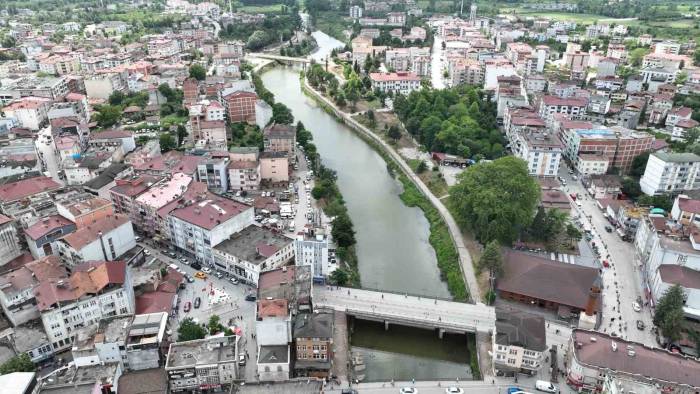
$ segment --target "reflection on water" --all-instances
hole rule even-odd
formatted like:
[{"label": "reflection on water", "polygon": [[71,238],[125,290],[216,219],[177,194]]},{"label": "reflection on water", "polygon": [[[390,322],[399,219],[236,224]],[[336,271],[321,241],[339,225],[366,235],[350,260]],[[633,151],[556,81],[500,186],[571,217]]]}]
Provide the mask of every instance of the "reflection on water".
[{"label": "reflection on water", "polygon": [[450,334],[444,334],[442,340],[438,336],[437,331],[414,328],[396,325],[390,325],[389,330],[385,330],[383,323],[352,319],[351,350],[353,355],[360,354],[366,368],[357,374],[365,374],[365,381],[409,380],[452,379],[471,379],[471,373],[469,365],[469,353],[467,349],[467,340],[474,340],[464,335]]}]

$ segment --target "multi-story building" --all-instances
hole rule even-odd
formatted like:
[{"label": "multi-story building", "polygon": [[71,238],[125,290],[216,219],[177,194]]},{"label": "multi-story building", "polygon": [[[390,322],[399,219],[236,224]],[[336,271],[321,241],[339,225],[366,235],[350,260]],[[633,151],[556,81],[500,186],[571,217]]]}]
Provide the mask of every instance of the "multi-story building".
[{"label": "multi-story building", "polygon": [[557,96],[547,95],[542,97],[539,103],[538,110],[540,115],[548,124],[552,122],[555,114],[566,114],[574,117],[585,114],[588,103],[588,99],[576,97],[562,98]]},{"label": "multi-story building", "polygon": [[700,390],[700,364],[694,359],[656,347],[652,347],[639,343],[629,341],[596,331],[573,329],[566,353],[567,377],[567,384],[578,392],[587,393],[600,392],[608,379],[613,379],[636,388],[645,387],[644,391],[628,391],[642,393],[651,392],[688,393]]},{"label": "multi-story building", "polygon": [[229,162],[228,167],[229,174],[228,177],[230,185],[230,190],[235,191],[250,191],[259,189],[261,177],[260,164],[258,160],[238,160]]},{"label": "multi-story building", "polygon": [[49,279],[41,281],[34,289],[34,294],[44,328],[55,351],[59,351],[71,346],[78,329],[95,323],[105,317],[134,313],[134,296],[130,270],[124,261],[90,261],[72,267],[72,274],[67,278],[59,280]]},{"label": "multi-story building", "polygon": [[82,228],[94,223],[97,221],[114,214],[114,205],[108,200],[98,197],[94,197],[79,201],[63,201],[56,204],[57,210],[60,215],[74,223],[77,228]]},{"label": "multi-story building", "polygon": [[412,72],[421,77],[425,77],[430,75],[431,66],[430,57],[430,48],[411,47],[409,48],[400,48],[388,49],[385,53],[386,65],[394,71],[408,72],[408,71]]},{"label": "multi-story building", "polygon": [[333,345],[334,315],[333,311],[320,310],[313,313],[301,313],[295,316],[293,323],[293,328],[292,333],[296,350],[296,359],[294,363],[294,371],[297,376],[303,376],[323,378],[329,376],[333,355]]},{"label": "multi-story building", "polygon": [[227,139],[225,124],[225,109],[218,101],[214,100],[210,101],[206,100],[190,106],[189,109],[189,126],[191,129],[193,141],[198,143],[202,141],[208,145],[216,149],[221,149],[226,147]]},{"label": "multi-story building", "polygon": [[126,79],[126,72],[107,72],[109,73],[93,74],[91,77],[84,80],[86,94],[89,98],[93,98],[108,100],[110,95],[116,91],[125,92],[128,90],[128,83]]},{"label": "multi-story building", "polygon": [[560,123],[560,138],[564,144],[564,154],[573,164],[578,162],[578,156],[588,154],[602,155],[608,158],[608,166],[617,168],[622,174],[626,174],[631,168],[632,162],[636,156],[651,150],[654,139],[653,135],[618,126],[607,128],[603,126],[594,126],[591,122],[565,120]]},{"label": "multi-story building", "polygon": [[258,95],[254,92],[241,90],[233,92],[222,97],[222,102],[226,110],[226,114],[229,122],[233,123],[238,122],[242,122],[255,123],[256,119],[256,103],[258,100]]},{"label": "multi-story building", "polygon": [[20,126],[31,130],[36,131],[44,127],[48,121],[48,114],[51,104],[51,100],[43,97],[23,97],[12,102],[3,108],[5,116],[14,118],[18,121]]},{"label": "multi-story building", "polygon": [[0,214],[0,265],[1,267],[20,255],[22,252],[17,233],[16,225],[14,220],[4,215]]},{"label": "multi-story building", "polygon": [[372,89],[378,89],[383,92],[392,92],[406,95],[413,91],[420,89],[420,77],[414,73],[408,72],[397,72],[395,73],[370,73],[370,77]]},{"label": "multi-story building", "polygon": [[542,366],[544,359],[544,353],[547,348],[544,317],[512,309],[496,308],[496,328],[492,338],[493,342],[492,347],[494,354],[492,358],[494,370],[508,374],[519,373],[536,374]]},{"label": "multi-story building", "polygon": [[126,130],[118,130],[108,130],[90,134],[88,146],[95,149],[121,149],[123,155],[135,150],[136,146],[134,135],[130,132]]},{"label": "multi-story building", "polygon": [[349,9],[349,17],[355,20],[363,17],[363,9],[361,6],[357,5],[351,5]]},{"label": "multi-story building", "polygon": [[285,154],[290,157],[295,157],[296,139],[296,131],[294,127],[290,125],[273,124],[267,127],[263,131],[263,136],[264,150],[267,152],[280,152]]},{"label": "multi-story building", "polygon": [[[61,215],[53,215],[45,217],[28,227],[24,232],[26,242],[31,253],[34,258],[40,258],[58,253],[57,241],[67,235],[75,231],[77,227],[75,223]],[[57,208],[63,204],[59,203]]]},{"label": "multi-story building", "polygon": [[47,98],[53,101],[58,101],[66,96],[69,92],[67,81],[66,77],[48,77],[26,76],[5,84],[0,89],[0,105],[6,105],[13,100],[25,97],[40,97]]},{"label": "multi-story building", "polygon": [[254,209],[250,206],[206,192],[191,200],[187,200],[168,214],[167,220],[172,244],[181,251],[195,257],[197,261],[207,264],[215,263],[212,249],[236,233],[241,231],[254,222]]},{"label": "multi-story building", "polygon": [[0,304],[6,317],[15,326],[23,324],[28,321],[38,318],[39,314],[36,304],[33,290],[40,282],[52,279],[59,280],[67,277],[67,272],[64,266],[60,262],[57,256],[48,256],[41,259],[30,262],[21,267],[6,273],[0,276]]},{"label": "multi-story building", "polygon": [[260,273],[278,268],[287,264],[294,258],[294,240],[285,236],[260,227],[255,225],[249,225],[240,231],[233,234],[227,239],[217,245],[213,248],[214,264],[218,270],[224,271],[246,283],[257,286]]},{"label": "multi-story building", "polygon": [[176,173],[171,178],[167,178],[149,187],[147,191],[136,197],[132,206],[132,213],[129,215],[135,227],[140,231],[148,235],[153,235],[157,233],[159,226],[157,220],[157,211],[169,203],[178,199],[185,193],[193,178],[182,173]]},{"label": "multi-story building", "polygon": [[115,261],[136,245],[132,224],[126,215],[120,214],[107,216],[79,229],[57,241],[58,253],[63,263],[70,267],[75,266],[87,261],[98,260]]},{"label": "multi-story building", "polygon": [[655,152],[650,155],[644,174],[640,180],[641,191],[648,195],[673,194],[679,193],[685,190],[691,190],[700,188],[699,169],[700,171],[700,157],[692,153],[677,153]]},{"label": "multi-story building", "polygon": [[653,54],[668,54],[679,55],[681,47],[680,42],[667,40],[659,42],[653,44]]},{"label": "multi-story building", "polygon": [[238,368],[239,336],[225,336],[223,337],[212,337],[205,339],[171,343],[168,351],[165,369],[168,377],[170,392],[192,391],[197,390],[221,390],[224,385],[229,385],[239,378]]},{"label": "multi-story building", "polygon": [[526,161],[528,166],[528,171],[531,176],[552,177],[557,176],[563,148],[562,143],[547,132],[526,132],[515,134],[514,140],[511,145],[514,155]]},{"label": "multi-story building", "polygon": [[290,178],[289,159],[288,155],[282,152],[262,152],[260,156],[260,171],[261,181],[268,182],[275,184],[283,183],[287,183]]},{"label": "multi-story building", "polygon": [[576,171],[582,175],[602,175],[607,173],[610,162],[608,157],[602,154],[587,154],[583,153],[578,155],[575,164]]},{"label": "multi-story building", "polygon": [[197,175],[198,181],[206,183],[209,189],[218,192],[224,192],[228,191],[229,185],[229,168],[228,170],[229,158],[227,153],[225,157],[210,157],[201,162],[197,166]]},{"label": "multi-story building", "polygon": [[148,175],[135,175],[125,178],[115,179],[115,186],[110,189],[110,198],[114,205],[115,211],[121,213],[128,214],[133,223],[134,217],[131,215],[135,213],[136,198],[146,191],[152,186],[162,180],[162,178]]},{"label": "multi-story building", "polygon": [[450,85],[455,86],[461,84],[466,84],[478,86],[482,85],[484,81],[484,70],[479,62],[473,59],[465,58],[460,58],[449,61],[448,69]]},{"label": "multi-story building", "polygon": [[326,230],[322,228],[315,228],[305,232],[297,234],[294,244],[295,265],[307,265],[311,267],[314,278],[326,278],[331,272],[332,265],[329,259],[329,253],[330,241]]}]

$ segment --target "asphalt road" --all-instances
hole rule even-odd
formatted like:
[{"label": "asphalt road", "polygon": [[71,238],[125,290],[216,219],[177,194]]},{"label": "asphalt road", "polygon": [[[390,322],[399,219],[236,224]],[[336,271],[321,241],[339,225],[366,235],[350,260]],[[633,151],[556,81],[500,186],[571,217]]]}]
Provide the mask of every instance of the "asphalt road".
[{"label": "asphalt road", "polygon": [[[607,259],[610,264],[610,268],[602,268],[603,294],[603,319],[599,330],[606,333],[614,333],[625,339],[658,347],[654,335],[651,331],[653,311],[647,306],[642,306],[641,312],[634,312],[633,304],[637,297],[643,297],[642,284],[639,268],[634,259],[634,247],[633,243],[623,241],[616,232],[608,233],[604,227],[610,225],[592,197],[588,195],[580,181],[574,181],[568,173],[566,167],[562,166],[560,170],[560,176],[567,180],[566,193],[577,193],[582,206],[573,205],[575,212],[581,215],[581,219],[593,228],[593,240],[601,249],[602,259]],[[637,319],[643,321],[646,326],[645,330],[638,330],[636,326]]]}]

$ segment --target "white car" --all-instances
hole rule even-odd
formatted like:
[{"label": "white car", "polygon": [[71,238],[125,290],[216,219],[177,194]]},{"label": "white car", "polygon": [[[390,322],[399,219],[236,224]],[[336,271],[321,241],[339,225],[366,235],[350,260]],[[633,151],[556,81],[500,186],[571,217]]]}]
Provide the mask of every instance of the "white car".
[{"label": "white car", "polygon": [[633,304],[633,309],[635,312],[639,312],[641,311],[641,307],[639,303],[635,302]]},{"label": "white car", "polygon": [[461,388],[452,386],[445,389],[445,393],[448,394],[464,394],[464,390]]},{"label": "white car", "polygon": [[402,387],[399,392],[402,394],[417,394],[418,392],[419,391],[415,388],[411,387]]},{"label": "white car", "polygon": [[202,270],[202,272],[206,273],[210,273],[211,271],[212,270],[208,267],[203,267]]},{"label": "white car", "polygon": [[550,382],[541,380],[537,380],[535,386],[537,390],[552,393],[557,393],[558,391],[557,387],[553,384]]},{"label": "white car", "polygon": [[151,254],[152,253],[148,250],[145,250],[144,253],[146,256],[150,256]]}]

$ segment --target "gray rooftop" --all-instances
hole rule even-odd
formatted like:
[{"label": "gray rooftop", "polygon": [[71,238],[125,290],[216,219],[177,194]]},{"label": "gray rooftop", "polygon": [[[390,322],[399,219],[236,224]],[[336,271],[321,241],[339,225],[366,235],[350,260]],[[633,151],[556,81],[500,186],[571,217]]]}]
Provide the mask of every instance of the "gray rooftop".
[{"label": "gray rooftop", "polygon": [[273,232],[255,225],[250,225],[241,231],[230,236],[230,238],[217,245],[214,249],[220,252],[235,256],[252,264],[259,264],[266,260],[269,256],[293,242],[293,239],[287,237]]},{"label": "gray rooftop", "polygon": [[73,346],[73,351],[88,350],[93,349],[95,343],[113,343],[125,341],[127,334],[129,325],[132,319],[131,315],[119,316],[108,319],[102,319],[99,323],[79,329],[76,333],[76,339]]},{"label": "gray rooftop", "polygon": [[166,371],[161,368],[155,368],[125,373],[119,379],[119,394],[160,394],[168,392]]},{"label": "gray rooftop", "polygon": [[334,314],[332,311],[322,311],[324,312],[308,313],[302,313],[297,315],[294,320],[293,333],[294,338],[333,338]]},{"label": "gray rooftop", "polygon": [[660,152],[656,152],[651,154],[666,162],[682,163],[687,162],[696,162],[700,161],[700,156],[693,153],[676,153]]},{"label": "gray rooftop", "polygon": [[258,364],[264,364],[268,363],[272,364],[279,363],[289,363],[289,347],[286,345],[277,345],[275,346],[260,346],[259,353]]},{"label": "gray rooftop", "polygon": [[160,312],[158,313],[135,315],[128,333],[128,344],[134,344],[139,343],[141,344],[158,342],[160,334],[161,336],[165,330],[168,315],[164,312]]},{"label": "gray rooftop", "polygon": [[237,344],[237,336],[227,336],[225,337],[214,337],[205,339],[173,343],[170,346],[165,367],[167,369],[191,367],[209,365],[227,362],[237,362],[236,350]]},{"label": "gray rooftop", "polygon": [[514,309],[496,308],[496,343],[502,345],[511,346],[509,345],[520,346],[530,350],[543,351],[547,348],[546,341],[545,324],[544,317],[519,311]]},{"label": "gray rooftop", "polygon": [[101,385],[113,384],[118,383],[114,381],[115,374],[119,366],[119,362],[102,364],[78,367],[70,366],[59,369],[43,377],[41,383],[42,386],[41,393],[48,392],[53,394],[60,393],[73,394],[92,393],[95,385],[98,381]]}]

